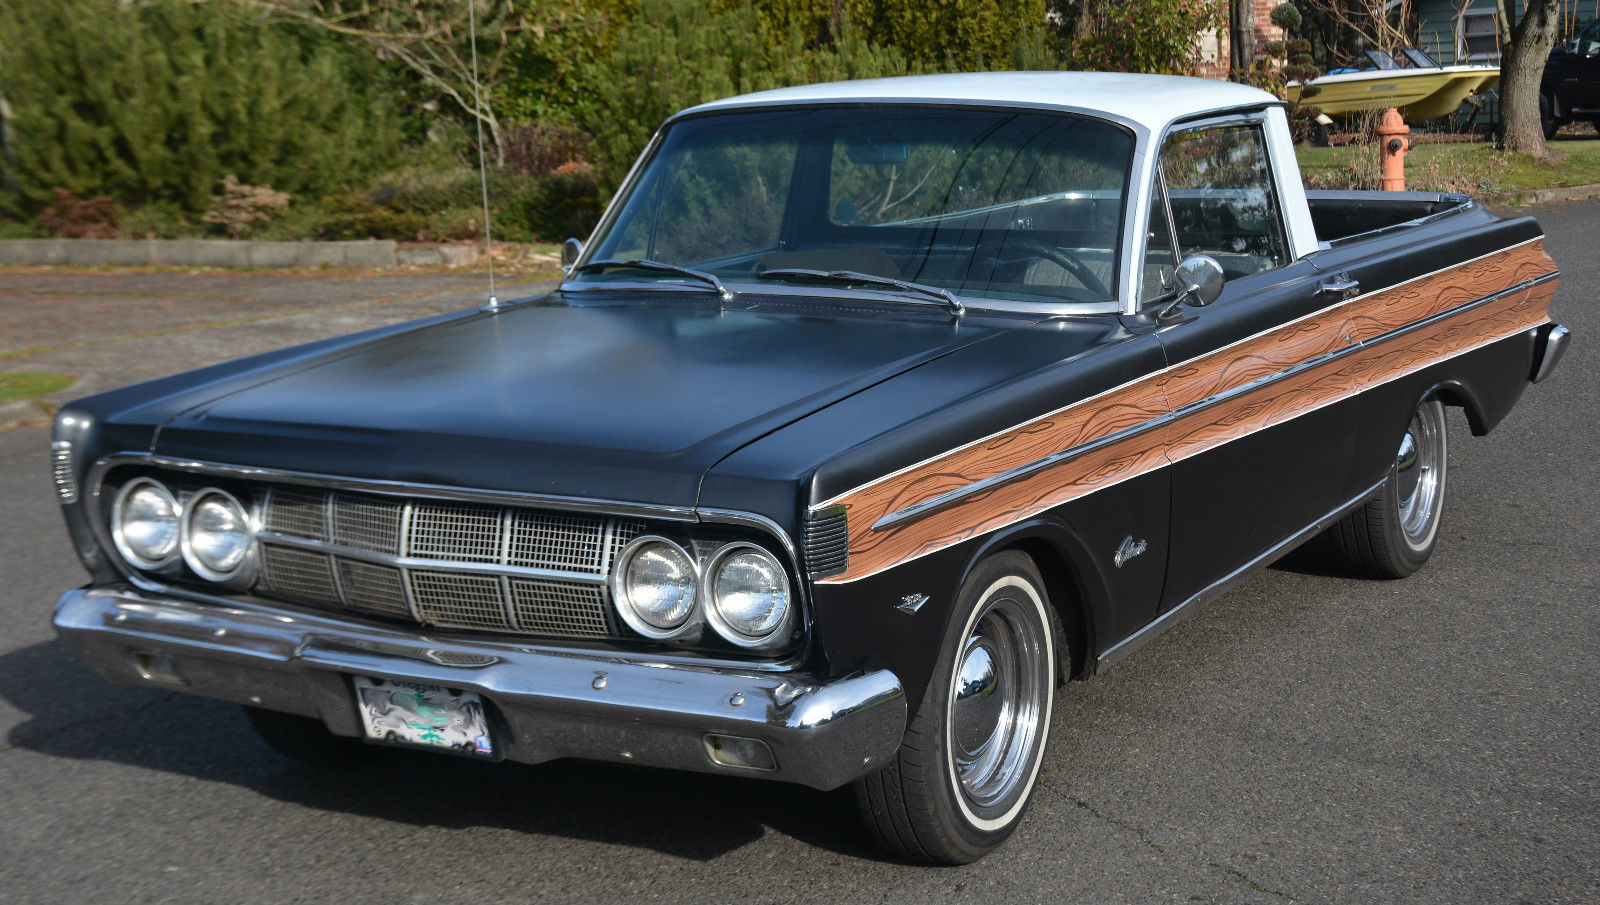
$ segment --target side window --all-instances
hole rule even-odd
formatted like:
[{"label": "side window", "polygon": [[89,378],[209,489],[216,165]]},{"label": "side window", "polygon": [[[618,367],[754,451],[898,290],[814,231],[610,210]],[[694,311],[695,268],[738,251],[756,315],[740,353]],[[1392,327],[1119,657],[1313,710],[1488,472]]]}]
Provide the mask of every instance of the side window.
[{"label": "side window", "polygon": [[1172,233],[1167,215],[1166,198],[1158,180],[1151,197],[1141,284],[1140,303],[1145,305],[1163,294],[1174,275],[1178,259],[1172,244]]},{"label": "side window", "polygon": [[1279,267],[1289,262],[1281,213],[1274,193],[1264,138],[1258,126],[1228,126],[1184,132],[1168,139],[1162,150],[1161,167],[1166,183],[1178,244],[1178,255],[1207,254],[1216,259],[1230,279]]}]

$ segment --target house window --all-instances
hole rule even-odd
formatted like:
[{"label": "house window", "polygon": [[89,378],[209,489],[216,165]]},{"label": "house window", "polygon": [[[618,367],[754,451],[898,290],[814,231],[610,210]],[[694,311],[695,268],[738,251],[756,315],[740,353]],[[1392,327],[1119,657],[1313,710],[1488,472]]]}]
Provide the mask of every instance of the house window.
[{"label": "house window", "polygon": [[1458,63],[1498,63],[1500,56],[1497,16],[1493,10],[1468,10],[1462,14],[1459,24],[1459,41],[1457,59]]}]

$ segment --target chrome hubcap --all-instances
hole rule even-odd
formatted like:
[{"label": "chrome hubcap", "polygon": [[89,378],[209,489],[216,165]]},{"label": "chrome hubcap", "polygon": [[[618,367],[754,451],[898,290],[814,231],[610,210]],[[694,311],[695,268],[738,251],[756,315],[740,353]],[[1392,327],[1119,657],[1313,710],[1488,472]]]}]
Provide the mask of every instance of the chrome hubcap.
[{"label": "chrome hubcap", "polygon": [[1003,587],[991,595],[963,641],[951,689],[949,720],[952,761],[960,792],[979,818],[1011,808],[1031,781],[1046,727],[1052,670],[1048,643],[1033,603],[1014,589]]},{"label": "chrome hubcap", "polygon": [[1399,521],[1406,541],[1414,550],[1426,547],[1436,532],[1442,505],[1446,444],[1442,405],[1433,399],[1422,405],[1414,415],[1397,453],[1396,466],[1399,487],[1398,500]]}]

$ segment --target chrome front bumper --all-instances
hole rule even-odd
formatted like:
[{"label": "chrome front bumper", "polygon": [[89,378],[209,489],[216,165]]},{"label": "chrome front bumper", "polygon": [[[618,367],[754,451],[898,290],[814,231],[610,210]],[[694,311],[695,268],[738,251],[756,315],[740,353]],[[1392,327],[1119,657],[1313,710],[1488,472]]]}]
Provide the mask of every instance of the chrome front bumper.
[{"label": "chrome front bumper", "polygon": [[[113,682],[153,685],[321,719],[336,735],[361,736],[350,676],[398,679],[478,692],[503,719],[497,743],[504,758],[529,764],[569,757],[776,779],[830,790],[878,769],[898,750],[906,726],[907,707],[900,681],[885,669],[820,685],[790,672],[500,642],[442,638],[282,609],[188,600],[119,586],[72,590],[58,601],[53,622],[64,643],[87,664]],[[732,766],[713,760],[707,734],[757,739],[769,746],[776,764],[771,771]]]}]

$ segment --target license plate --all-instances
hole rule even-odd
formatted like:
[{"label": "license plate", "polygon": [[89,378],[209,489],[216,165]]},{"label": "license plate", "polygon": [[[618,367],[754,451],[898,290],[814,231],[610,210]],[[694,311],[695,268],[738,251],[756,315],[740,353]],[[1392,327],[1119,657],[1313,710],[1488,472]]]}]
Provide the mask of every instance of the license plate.
[{"label": "license plate", "polygon": [[439,749],[455,753],[492,758],[496,756],[481,697],[477,693],[424,684],[353,676],[357,708],[367,738],[382,742]]}]

